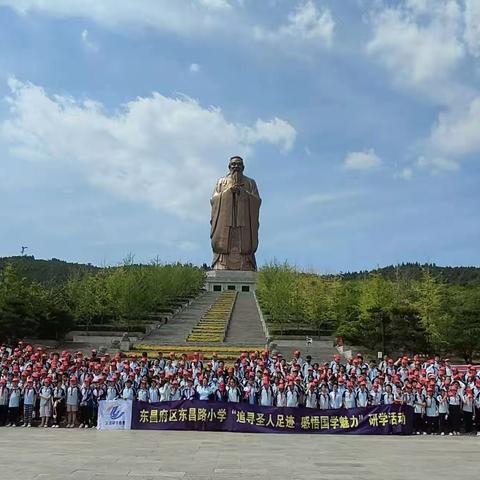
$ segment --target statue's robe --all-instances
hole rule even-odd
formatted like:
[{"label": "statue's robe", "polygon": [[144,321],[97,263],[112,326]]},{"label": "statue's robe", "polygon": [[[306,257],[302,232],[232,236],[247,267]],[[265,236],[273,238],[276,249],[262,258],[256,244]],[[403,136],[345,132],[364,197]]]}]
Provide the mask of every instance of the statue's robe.
[{"label": "statue's robe", "polygon": [[212,268],[216,269],[239,270],[256,270],[255,252],[258,246],[259,212],[261,201],[255,181],[243,175],[239,185],[239,193],[234,194],[231,189],[233,185],[233,177],[229,174],[218,181],[211,200],[211,241],[214,254]]}]

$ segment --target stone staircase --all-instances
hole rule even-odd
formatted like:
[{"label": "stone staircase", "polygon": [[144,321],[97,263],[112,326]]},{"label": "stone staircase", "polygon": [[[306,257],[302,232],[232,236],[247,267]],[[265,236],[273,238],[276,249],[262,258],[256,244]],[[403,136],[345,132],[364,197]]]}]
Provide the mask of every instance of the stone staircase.
[{"label": "stone staircase", "polygon": [[282,354],[284,358],[288,361],[292,360],[294,350],[299,350],[303,359],[308,355],[312,355],[312,363],[319,363],[330,362],[335,354],[338,353],[333,344],[335,337],[324,339],[324,337],[320,340],[314,340],[307,348],[305,340],[272,340],[276,345],[275,349]]},{"label": "stone staircase", "polygon": [[177,314],[165,324],[154,330],[147,336],[142,339],[142,344],[181,344],[185,342],[193,327],[199,322],[202,317],[217,299],[220,294],[216,292],[205,292],[191,302],[192,303]]},{"label": "stone staircase", "polygon": [[225,344],[238,345],[265,345],[266,341],[255,299],[254,293],[248,292],[239,292],[235,304],[225,340]]}]

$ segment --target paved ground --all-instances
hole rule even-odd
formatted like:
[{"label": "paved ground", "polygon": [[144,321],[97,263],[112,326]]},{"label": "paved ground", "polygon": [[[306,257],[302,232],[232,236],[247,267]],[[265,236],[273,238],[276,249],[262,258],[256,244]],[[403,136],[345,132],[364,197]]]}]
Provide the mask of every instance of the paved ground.
[{"label": "paved ground", "polygon": [[478,479],[480,463],[480,437],[425,437],[293,435],[200,432],[100,432],[93,430],[12,429],[0,428],[0,478],[7,480],[28,480],[32,479],[65,480],[73,479],[90,480],[190,479],[241,480],[277,479],[394,480],[409,478],[422,479]]}]

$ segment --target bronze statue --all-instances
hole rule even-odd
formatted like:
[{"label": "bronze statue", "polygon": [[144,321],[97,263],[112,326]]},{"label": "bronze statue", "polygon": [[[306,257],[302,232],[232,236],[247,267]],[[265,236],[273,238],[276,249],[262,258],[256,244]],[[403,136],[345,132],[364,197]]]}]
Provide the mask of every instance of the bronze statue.
[{"label": "bronze statue", "polygon": [[259,212],[261,201],[255,181],[243,175],[244,166],[242,157],[234,156],[229,161],[229,174],[218,181],[211,200],[211,241],[214,254],[211,268],[219,270],[231,270],[256,271],[255,253],[258,245]]}]

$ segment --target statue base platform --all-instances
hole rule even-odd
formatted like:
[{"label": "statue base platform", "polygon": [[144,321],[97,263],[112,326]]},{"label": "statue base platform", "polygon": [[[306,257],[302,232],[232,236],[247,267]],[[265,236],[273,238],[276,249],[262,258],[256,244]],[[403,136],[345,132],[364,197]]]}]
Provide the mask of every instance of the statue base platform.
[{"label": "statue base platform", "polygon": [[218,270],[217,270],[211,270],[207,272],[205,289],[210,292],[219,292],[227,290],[231,290],[241,292],[253,292],[256,290],[257,272],[251,271]]}]

